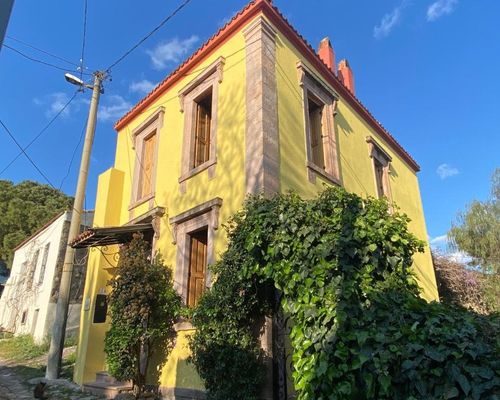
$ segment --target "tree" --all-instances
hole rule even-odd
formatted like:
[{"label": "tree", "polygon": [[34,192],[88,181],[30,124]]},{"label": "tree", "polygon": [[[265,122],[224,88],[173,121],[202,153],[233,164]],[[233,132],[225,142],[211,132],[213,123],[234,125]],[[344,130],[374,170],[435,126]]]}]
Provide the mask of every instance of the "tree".
[{"label": "tree", "polygon": [[23,240],[30,236],[58,213],[71,208],[72,207],[73,199],[62,192],[49,186],[32,181],[24,181],[17,184],[6,180],[0,180],[0,259],[5,260],[8,266],[10,266],[13,258],[13,249]]},{"label": "tree", "polygon": [[491,197],[487,200],[483,202],[475,200],[467,207],[465,211],[459,213],[448,234],[454,247],[469,254],[472,258],[471,265],[480,265],[487,279],[485,293],[487,300],[495,309],[500,310],[500,213],[500,167],[493,172],[492,181]]},{"label": "tree", "polygon": [[437,253],[433,251],[432,258],[435,271],[440,301],[448,304],[452,304],[466,308],[480,314],[487,314],[495,308],[488,304],[484,295],[484,291],[486,287],[487,281],[485,274],[480,271],[467,267],[465,264],[455,261],[449,256]]},{"label": "tree", "polygon": [[109,283],[112,289],[109,298],[109,302],[111,318],[111,329],[106,333],[105,342],[105,351],[110,372],[116,378],[124,381],[131,380],[137,397],[143,392],[149,363],[154,349],[156,353],[162,353],[165,359],[173,345],[175,334],[173,326],[181,310],[181,299],[174,289],[171,269],[165,266],[158,253],[152,258],[149,243],[143,240],[142,235],[136,234],[130,244],[121,247],[116,276]]}]

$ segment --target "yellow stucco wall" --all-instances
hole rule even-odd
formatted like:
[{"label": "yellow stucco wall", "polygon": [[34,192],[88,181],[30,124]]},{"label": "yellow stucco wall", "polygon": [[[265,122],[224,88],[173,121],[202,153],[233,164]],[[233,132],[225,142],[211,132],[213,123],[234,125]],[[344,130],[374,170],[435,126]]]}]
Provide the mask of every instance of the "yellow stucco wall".
[{"label": "yellow stucco wall", "polygon": [[[244,169],[245,155],[245,79],[245,43],[242,33],[238,33],[228,41],[214,54],[196,66],[195,70],[171,88],[144,112],[118,133],[114,168],[101,175],[97,192],[95,226],[122,225],[150,210],[148,201],[130,210],[132,185],[136,156],[132,143],[131,132],[157,110],[162,105],[165,109],[163,125],[158,135],[159,141],[154,206],[166,207],[166,214],[161,218],[160,235],[155,248],[160,251],[167,265],[175,267],[176,246],[172,244],[172,228],[168,222],[170,218],[216,197],[221,197],[223,201],[219,217],[221,222],[225,221],[241,207],[245,194],[245,176]],[[217,116],[217,161],[214,178],[209,179],[207,169],[187,180],[187,191],[181,195],[178,180],[181,174],[181,159],[185,115],[180,110],[178,92],[220,56],[226,57],[222,81],[219,85]],[[107,262],[95,251],[89,255],[89,270],[84,297],[92,300],[90,311],[82,313],[78,358],[74,378],[78,384],[95,380],[95,372],[106,369],[102,342],[108,324],[91,324],[96,295],[111,276],[102,268]],[[161,385],[167,387],[204,388],[192,365],[185,362],[188,356],[187,337],[190,331],[181,331],[177,339],[176,345],[161,374]],[[222,252],[227,245],[224,229],[215,230],[214,250],[216,255]],[[116,173],[121,175],[120,183],[112,179]]]},{"label": "yellow stucco wall", "polygon": [[[393,202],[411,218],[410,229],[418,238],[428,241],[417,176],[413,170],[402,160],[348,104],[341,98],[338,104],[335,125],[339,153],[341,181],[346,190],[365,196],[376,196],[375,178],[366,138],[371,135],[392,158],[390,178],[390,184]],[[324,189],[326,182],[318,177],[315,184],[311,183],[308,178],[306,164],[306,149],[302,89],[299,84],[296,62],[301,61],[313,71],[314,69],[283,35],[279,34],[277,42],[276,71],[278,90],[278,106],[280,141],[281,169],[281,191],[294,189],[304,197],[312,197]],[[438,296],[430,252],[427,248],[425,253],[419,253],[414,258],[414,264],[419,282],[423,290],[423,296],[429,300],[437,300]]]},{"label": "yellow stucco wall", "polygon": [[[219,218],[221,225],[235,212],[241,208],[245,195],[245,41],[241,30],[162,96],[118,133],[114,167],[102,174],[99,181],[94,222],[96,226],[122,225],[150,210],[147,202],[130,210],[131,191],[136,157],[132,144],[131,132],[157,110],[162,105],[165,109],[163,125],[158,134],[159,141],[154,206],[166,207],[166,214],[161,218],[160,235],[155,248],[160,251],[167,265],[175,268],[176,246],[172,244],[172,232],[168,219],[216,197],[224,199]],[[374,175],[365,137],[371,134],[393,158],[393,172],[391,182],[393,200],[412,218],[411,229],[419,237],[425,240],[427,236],[416,175],[356,114],[345,102],[340,101],[336,121],[342,181],[347,190],[363,195],[375,195]],[[181,174],[181,160],[184,124],[184,115],[180,110],[177,92],[220,56],[226,57],[222,82],[219,87],[219,100],[217,110],[217,164],[214,178],[210,179],[206,170],[188,180],[186,193],[181,194],[178,179]],[[298,82],[296,63],[301,57],[285,38],[279,35],[277,41],[276,68],[280,145],[281,191],[293,189],[306,197],[312,197],[325,187],[320,178],[312,185],[307,178],[302,91]],[[106,369],[103,347],[103,340],[108,324],[92,324],[95,295],[105,287],[112,271],[106,269],[108,262],[99,251],[92,251],[89,256],[88,271],[84,299],[90,299],[90,310],[82,311],[77,363],[74,376],[76,383],[93,382],[96,372]],[[204,386],[191,365],[186,362],[188,356],[187,337],[193,331],[181,331],[178,336],[176,346],[160,373],[162,386],[199,389]],[[426,299],[437,299],[437,293],[430,255],[426,252],[415,257],[415,263]],[[215,235],[215,255],[222,253],[227,245],[224,229],[218,229]]]}]

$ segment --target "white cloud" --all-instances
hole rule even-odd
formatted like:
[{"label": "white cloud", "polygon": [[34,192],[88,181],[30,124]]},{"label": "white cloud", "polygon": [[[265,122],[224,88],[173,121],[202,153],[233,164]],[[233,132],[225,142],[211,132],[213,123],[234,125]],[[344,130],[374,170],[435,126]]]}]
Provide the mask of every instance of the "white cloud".
[{"label": "white cloud", "polygon": [[389,35],[392,30],[399,22],[401,18],[402,10],[410,3],[406,0],[404,0],[390,12],[384,15],[380,23],[374,27],[373,34],[376,39],[381,39]]},{"label": "white cloud", "polygon": [[451,177],[459,174],[459,170],[456,168],[448,164],[444,163],[437,167],[436,172],[441,179],[443,180],[449,177]]},{"label": "white cloud", "polygon": [[192,48],[199,38],[193,34],[192,36],[186,39],[180,40],[176,38],[161,43],[152,50],[148,50],[147,53],[150,57],[154,68],[159,70],[166,68],[169,62],[179,62],[181,58],[185,56]]},{"label": "white cloud", "polygon": [[429,238],[429,242],[431,246],[437,246],[446,244],[447,246],[448,242],[448,237],[445,233],[445,235],[441,235],[433,238]]},{"label": "white cloud", "polygon": [[118,119],[124,115],[128,111],[132,108],[132,104],[119,95],[108,95],[105,99],[106,103],[99,107],[98,118],[102,121],[114,121]]},{"label": "white cloud", "polygon": [[129,91],[134,93],[138,93],[143,95],[147,94],[153,90],[156,85],[156,84],[151,82],[151,81],[144,79],[140,81],[138,81],[132,82],[129,87]]},{"label": "white cloud", "polygon": [[452,13],[455,9],[457,4],[458,4],[458,0],[437,0],[428,7],[427,12],[427,21],[431,22],[436,20],[442,16],[448,14]]},{"label": "white cloud", "polygon": [[[34,98],[33,100],[36,105],[39,106],[47,107],[45,114],[48,119],[56,115],[66,105],[70,98],[66,93],[62,92],[55,92],[40,98]],[[72,111],[73,111],[80,107],[74,107],[77,105],[75,100],[73,103],[65,108],[61,113],[61,117],[68,117]]]}]

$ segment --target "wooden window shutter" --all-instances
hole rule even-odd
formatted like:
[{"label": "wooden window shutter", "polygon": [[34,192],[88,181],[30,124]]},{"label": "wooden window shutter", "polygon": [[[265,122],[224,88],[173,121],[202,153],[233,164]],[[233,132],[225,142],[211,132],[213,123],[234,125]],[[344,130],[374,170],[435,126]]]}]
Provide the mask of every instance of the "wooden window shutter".
[{"label": "wooden window shutter", "polygon": [[211,93],[196,103],[195,139],[193,167],[197,167],[210,159],[210,142],[211,116],[211,108],[212,96]]},{"label": "wooden window shutter", "polygon": [[323,145],[322,134],[322,108],[313,102],[309,100],[308,104],[309,108],[309,122],[310,136],[312,155],[312,160],[314,164],[323,169],[325,168]]},{"label": "wooden window shutter", "polygon": [[382,164],[376,159],[374,159],[374,166],[376,178],[377,192],[377,193],[379,197],[383,197],[386,193],[385,194],[384,183],[384,168]]},{"label": "wooden window shutter", "polygon": [[208,233],[207,229],[203,230],[190,235],[190,253],[189,274],[188,283],[187,304],[189,307],[193,307],[197,305],[198,300],[203,292],[205,287],[205,273],[207,262],[207,239]]},{"label": "wooden window shutter", "polygon": [[156,139],[156,134],[153,134],[144,140],[143,147],[143,156],[141,162],[142,163],[141,168],[142,173],[141,174],[140,184],[139,191],[139,199],[152,193],[153,181],[153,176],[155,151]]}]

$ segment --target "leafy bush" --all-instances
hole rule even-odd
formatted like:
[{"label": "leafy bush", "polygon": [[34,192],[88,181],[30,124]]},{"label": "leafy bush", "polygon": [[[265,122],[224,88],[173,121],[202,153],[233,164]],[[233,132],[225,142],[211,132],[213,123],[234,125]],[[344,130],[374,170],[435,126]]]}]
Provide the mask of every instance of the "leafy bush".
[{"label": "leafy bush", "polygon": [[413,253],[423,250],[423,243],[408,232],[406,215],[390,212],[384,200],[364,199],[340,189],[330,188],[313,200],[303,200],[295,194],[277,196],[271,199],[251,198],[229,224],[229,248],[214,269],[216,280],[211,290],[204,295],[192,317],[197,330],[191,342],[192,360],[206,384],[209,399],[229,398],[224,390],[232,387],[231,399],[258,399],[259,389],[249,387],[261,382],[262,359],[254,328],[263,314],[269,314],[270,304],[267,288],[270,284],[282,294],[281,305],[292,321],[290,335],[294,370],[292,374],[298,400],[349,399],[399,399],[488,398],[500,390],[499,363],[498,321],[477,316],[462,309],[435,303],[429,304],[418,297],[418,288],[410,270]]},{"label": "leafy bush", "polygon": [[112,288],[109,298],[109,302],[111,318],[111,329],[106,333],[105,342],[105,349],[109,369],[112,375],[119,380],[132,380],[137,394],[141,393],[146,383],[146,376],[150,359],[154,348],[156,353],[162,353],[165,358],[172,347],[175,333],[173,327],[181,309],[181,300],[173,287],[171,268],[166,267],[158,255],[151,260],[151,251],[148,243],[143,240],[141,235],[135,235],[131,243],[120,250],[120,256],[116,277],[109,282]]}]

